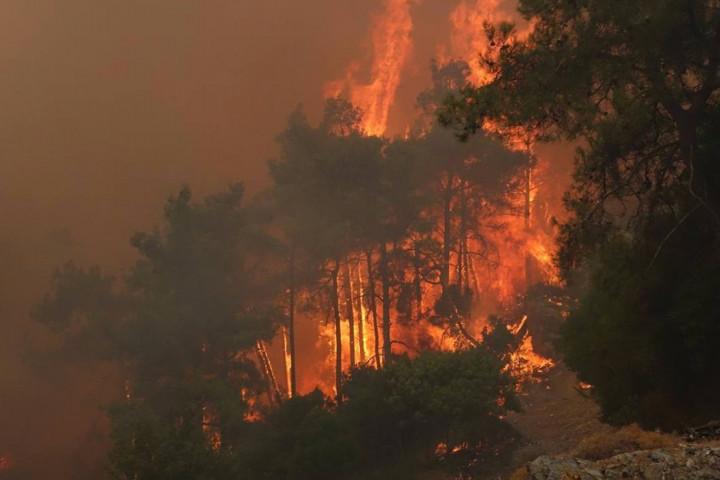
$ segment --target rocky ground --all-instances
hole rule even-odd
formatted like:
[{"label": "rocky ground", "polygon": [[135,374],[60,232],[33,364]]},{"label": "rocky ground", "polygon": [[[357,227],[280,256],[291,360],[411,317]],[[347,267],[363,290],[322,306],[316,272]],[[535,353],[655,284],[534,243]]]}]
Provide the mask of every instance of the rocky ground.
[{"label": "rocky ground", "polygon": [[566,366],[559,362],[556,366],[543,375],[536,383],[530,383],[525,385],[519,395],[523,411],[510,413],[505,419],[517,433],[515,443],[511,445],[495,459],[486,459],[462,478],[477,480],[486,480],[507,479],[517,470],[542,455],[558,455],[573,450],[584,438],[608,432],[613,429],[599,421],[599,408],[588,393],[578,388],[577,378]]},{"label": "rocky ground", "polygon": [[[560,363],[547,373],[540,383],[527,385],[521,396],[523,411],[509,415],[507,421],[521,434],[518,443],[504,459],[505,467],[473,478],[487,480],[507,479],[516,480],[599,480],[622,479],[666,480],[701,480],[720,479],[720,442],[714,434],[720,431],[720,424],[703,427],[692,432],[693,438],[646,432],[635,426],[616,429],[599,422],[599,408],[589,395],[578,387],[575,375]],[[703,443],[688,443],[698,439]],[[596,459],[588,460],[579,457]]]},{"label": "rocky ground", "polygon": [[517,433],[516,440],[495,458],[486,459],[456,479],[470,480],[598,480],[627,478],[652,480],[699,479],[720,479],[720,443],[689,444],[681,437],[644,431],[635,426],[616,429],[600,422],[598,406],[587,391],[580,389],[575,374],[559,362],[536,383],[526,384],[520,395],[523,411],[508,415],[507,421]]},{"label": "rocky ground", "polygon": [[687,445],[679,448],[669,449],[659,449],[619,454],[608,459],[594,462],[564,457],[541,456],[527,465],[525,472],[514,475],[512,479],[545,480],[594,480],[627,479],[660,480],[701,480],[720,479],[720,447],[709,445]]},{"label": "rocky ground", "polygon": [[[423,478],[436,480],[578,480],[643,479],[647,480],[720,479],[720,423],[707,426],[692,432],[693,438],[675,436],[643,431],[637,426],[616,429],[599,421],[599,406],[587,391],[580,388],[576,376],[558,360],[557,365],[541,376],[536,383],[527,383],[519,394],[523,411],[509,414],[506,419],[513,432],[508,434],[508,443],[497,448],[497,453],[474,458],[468,468],[462,468],[462,473],[451,475],[447,472],[433,471]],[[692,439],[705,443],[691,443]]]}]

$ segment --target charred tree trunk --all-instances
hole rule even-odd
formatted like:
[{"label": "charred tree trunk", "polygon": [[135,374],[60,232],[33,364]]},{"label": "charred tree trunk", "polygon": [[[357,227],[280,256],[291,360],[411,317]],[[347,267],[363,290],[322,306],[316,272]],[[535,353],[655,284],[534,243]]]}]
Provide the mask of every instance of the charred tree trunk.
[{"label": "charred tree trunk", "polygon": [[421,273],[421,260],[419,250],[417,244],[415,244],[414,249],[413,255],[414,273],[414,281],[413,279],[414,287],[415,298],[416,308],[416,314],[418,321],[422,315],[423,305],[422,286],[421,282],[422,278]]},{"label": "charred tree trunk", "polygon": [[[524,229],[527,237],[529,237],[531,224],[530,220],[531,210],[531,195],[532,155],[529,142],[527,147],[528,161],[525,171],[524,212]],[[532,259],[530,251],[526,247],[525,258],[525,274],[526,288],[529,289],[532,285]]]},{"label": "charred tree trunk", "polygon": [[376,368],[381,368],[380,350],[379,347],[379,333],[377,309],[376,301],[375,284],[373,269],[372,255],[371,251],[366,251],[366,258],[368,273],[368,283],[367,294],[369,299],[370,311],[373,325],[374,335],[374,349]]},{"label": "charred tree trunk", "polygon": [[468,283],[463,281],[467,279],[467,256],[466,252],[468,227],[467,208],[464,187],[464,183],[460,185],[460,220],[458,249],[457,268],[457,282],[460,292],[469,287]]},{"label": "charred tree trunk", "polygon": [[479,297],[481,291],[480,280],[477,272],[475,269],[474,264],[471,257],[468,254],[468,266],[469,274],[472,275],[473,280],[474,284],[475,290]]},{"label": "charred tree trunk", "polygon": [[351,282],[351,275],[349,262],[346,261],[343,271],[343,287],[345,299],[345,305],[346,315],[349,327],[349,350],[350,368],[354,367],[356,363],[355,352],[355,331],[353,305]]},{"label": "charred tree trunk", "polygon": [[294,326],[295,320],[295,251],[294,244],[291,243],[289,269],[289,300],[288,323],[288,337],[290,364],[289,371],[289,389],[291,398],[295,396],[297,392],[296,383],[296,364],[295,341],[295,330]]},{"label": "charred tree trunk", "polygon": [[463,318],[457,315],[455,320],[455,324],[458,329],[465,338],[475,347],[480,347],[480,342],[476,339],[475,339],[465,327],[463,322]]},{"label": "charred tree trunk", "polygon": [[339,302],[338,280],[339,266],[339,260],[335,260],[334,267],[331,273],[331,299],[335,328],[335,376],[336,400],[338,404],[342,403],[342,341],[341,322]]},{"label": "charred tree trunk", "polygon": [[272,368],[272,365],[269,358],[263,341],[259,340],[256,343],[256,352],[264,375],[268,386],[268,395],[271,403],[275,404],[280,403],[282,397]]},{"label": "charred tree trunk", "polygon": [[450,283],[450,258],[452,239],[452,213],[451,209],[452,205],[452,185],[454,181],[454,177],[450,175],[447,180],[447,184],[444,192],[443,207],[443,236],[442,255],[441,276],[440,280],[443,294],[447,294],[447,289]]},{"label": "charred tree trunk", "polygon": [[364,325],[365,327],[366,314],[362,299],[363,285],[361,263],[357,262],[357,286],[353,289],[352,280],[351,283],[351,291],[353,295],[353,299],[355,302],[355,307],[358,317],[358,337],[360,361],[364,365],[366,358]]},{"label": "charred tree trunk", "polygon": [[289,398],[293,397],[292,385],[291,372],[291,363],[292,363],[290,351],[289,328],[284,324],[281,329],[281,332],[283,340],[283,353],[285,372],[286,387],[286,392]]},{"label": "charred tree trunk", "polygon": [[466,236],[463,239],[463,247],[462,245],[463,250],[464,280],[465,288],[469,289],[471,288],[470,283],[470,264],[468,242],[468,237],[466,232]]},{"label": "charred tree trunk", "polygon": [[389,262],[386,242],[382,241],[380,251],[380,268],[382,287],[383,321],[383,350],[384,364],[387,365],[391,360],[392,350],[390,330],[390,279]]}]

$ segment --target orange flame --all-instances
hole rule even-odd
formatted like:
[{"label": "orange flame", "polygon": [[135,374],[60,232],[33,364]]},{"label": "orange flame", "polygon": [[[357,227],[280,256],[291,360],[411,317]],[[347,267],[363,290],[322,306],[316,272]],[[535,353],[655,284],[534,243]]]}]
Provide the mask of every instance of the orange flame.
[{"label": "orange flame", "polygon": [[[479,340],[490,313],[494,313],[514,302],[534,283],[558,283],[558,277],[552,259],[555,238],[550,213],[561,213],[561,192],[553,180],[542,183],[552,172],[548,159],[539,156],[529,176],[523,171],[514,183],[528,186],[512,194],[508,200],[513,210],[482,221],[488,224],[483,233],[486,239],[468,239],[468,250],[481,253],[469,261],[468,281],[479,299],[464,327]],[[364,112],[363,126],[365,135],[386,135],[389,111],[394,102],[403,70],[411,55],[413,22],[410,9],[419,0],[383,0],[384,9],[376,15],[372,23],[370,38],[372,62],[366,74],[360,61],[350,63],[343,78],[327,83],[324,88],[325,97],[344,96]],[[532,31],[533,25],[523,21],[515,11],[515,0],[461,0],[450,16],[452,28],[449,43],[437,51],[440,64],[460,58],[469,64],[471,72],[467,80],[476,85],[485,84],[493,79],[480,60],[479,54],[490,46],[484,24],[511,21],[517,24],[516,37],[522,39]],[[414,356],[421,350],[455,350],[458,346],[448,331],[429,322],[430,308],[439,297],[439,286],[424,285],[420,307],[413,307],[413,321],[406,325],[393,313],[391,320],[394,351]],[[334,391],[335,334],[333,321],[324,322],[319,318],[312,318],[307,324],[314,334],[312,360],[304,359],[298,373],[298,390],[305,393],[318,385],[326,394]],[[509,369],[523,378],[551,367],[553,362],[534,353],[531,336],[525,333],[519,349],[513,353]],[[355,357],[359,359],[363,349],[369,366],[374,364],[370,358],[374,353],[375,339],[367,305],[359,303],[354,318],[356,327],[363,321],[364,337],[360,339],[355,335]],[[487,123],[485,129],[502,133],[510,149],[534,152],[531,132],[519,128],[507,130]],[[350,369],[349,322],[342,314],[343,370]],[[358,295],[366,279],[358,268],[351,282],[352,297]],[[518,335],[524,326],[520,324],[512,327]],[[360,81],[361,75],[368,75],[369,82]],[[526,209],[526,193],[528,197],[529,215]]]},{"label": "orange flame", "polygon": [[507,368],[512,374],[522,382],[532,381],[537,375],[545,372],[554,366],[555,364],[552,360],[544,357],[536,353],[533,348],[531,335],[527,334],[523,337],[521,344],[518,349],[510,355],[510,362]]},{"label": "orange flame", "polygon": [[440,57],[447,60],[454,58],[461,58],[467,62],[471,70],[469,81],[476,85],[486,84],[490,79],[489,74],[481,67],[479,54],[488,48],[488,41],[484,29],[484,22],[491,22],[495,20],[495,12],[501,0],[478,0],[474,2],[464,1],[455,8],[451,14],[452,29],[449,53],[451,58],[447,58],[441,51]]},{"label": "orange flame", "polygon": [[328,83],[325,87],[325,97],[335,97],[339,95],[347,95],[350,101],[364,112],[364,133],[373,136],[382,136],[386,130],[389,111],[394,102],[396,91],[401,79],[401,73],[412,49],[411,35],[413,24],[410,12],[410,7],[413,0],[385,0],[385,8],[383,13],[375,18],[372,29],[373,61],[371,69],[371,80],[369,84],[359,84],[356,79],[361,65],[357,62],[352,62],[347,70],[345,78]]},{"label": "orange flame", "polygon": [[[558,211],[560,203],[554,183],[543,181],[549,170],[549,162],[541,157],[535,166],[529,190],[529,219],[522,214],[525,200],[524,190],[513,193],[509,199],[515,214],[500,214],[485,220],[489,225],[483,232],[492,249],[481,257],[473,257],[470,262],[470,283],[477,296],[478,303],[463,324],[476,339],[480,340],[489,314],[497,312],[517,301],[530,285],[537,283],[558,284],[558,276],[552,260],[554,236],[549,213]],[[423,312],[413,311],[413,320],[408,324],[400,323],[393,308],[392,329],[393,351],[415,357],[420,350],[440,350],[451,351],[458,348],[456,339],[445,329],[428,322],[429,309],[440,296],[439,285],[423,284]],[[320,360],[301,373],[303,390],[318,386],[327,393],[334,392],[333,374],[335,353],[335,340],[334,323],[315,320],[315,325],[319,325],[316,349],[327,353]],[[538,372],[543,372],[553,365],[552,361],[536,354],[533,349],[531,336],[525,334],[519,349],[512,354],[510,371],[528,381]],[[361,305],[355,316],[356,333],[355,356],[359,358],[360,340],[357,335],[359,321],[364,322],[364,349],[371,356],[375,341],[369,312]],[[343,311],[342,315],[343,371],[350,369],[349,324]],[[354,296],[358,291],[357,286],[364,283],[366,272],[361,273],[354,265],[352,279]],[[482,246],[478,240],[469,238],[469,251],[482,252]],[[523,323],[510,327],[516,335],[522,330]],[[413,272],[407,271],[405,281],[412,281]]]},{"label": "orange flame", "polygon": [[438,51],[438,57],[442,63],[455,59],[461,59],[467,62],[471,70],[468,80],[475,85],[482,85],[487,83],[491,80],[491,76],[484,68],[480,60],[480,53],[486,51],[490,45],[485,29],[485,23],[496,24],[500,22],[511,22],[516,24],[516,34],[518,38],[525,38],[532,30],[533,26],[524,21],[516,12],[516,2],[511,0],[463,0],[452,12],[450,16],[452,28],[449,46],[441,47]]}]

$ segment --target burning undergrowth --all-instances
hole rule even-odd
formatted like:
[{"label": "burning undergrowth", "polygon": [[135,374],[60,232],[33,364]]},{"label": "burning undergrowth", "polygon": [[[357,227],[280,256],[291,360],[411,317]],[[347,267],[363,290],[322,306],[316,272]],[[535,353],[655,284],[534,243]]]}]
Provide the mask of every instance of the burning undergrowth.
[{"label": "burning undergrowth", "polygon": [[[470,185],[462,180],[438,183],[438,192],[455,195],[445,206],[430,207],[425,218],[440,218],[440,223],[413,232],[387,249],[387,272],[383,278],[381,254],[373,252],[351,252],[341,263],[337,280],[343,371],[358,366],[382,367],[384,352],[383,328],[390,327],[391,352],[415,357],[422,351],[454,351],[479,345],[487,333],[500,326],[513,334],[514,342],[513,353],[507,360],[509,370],[525,381],[553,366],[552,336],[570,305],[560,288],[552,258],[555,223],[554,212],[558,211],[560,188],[553,182],[549,164],[542,160],[522,168],[508,179],[501,201],[493,204],[488,200],[472,206],[461,192]],[[309,391],[318,386],[328,395],[336,392],[333,377],[336,360],[336,325],[333,321],[333,310],[326,308],[334,297],[331,282],[322,280],[313,289],[299,293],[297,319],[306,357],[298,367],[298,381],[302,391]],[[279,352],[279,346],[287,343],[284,337],[274,342],[274,361],[285,367],[285,373],[276,380],[289,386],[289,356]],[[470,211],[479,216],[471,219]],[[525,171],[532,168],[533,176]]]}]

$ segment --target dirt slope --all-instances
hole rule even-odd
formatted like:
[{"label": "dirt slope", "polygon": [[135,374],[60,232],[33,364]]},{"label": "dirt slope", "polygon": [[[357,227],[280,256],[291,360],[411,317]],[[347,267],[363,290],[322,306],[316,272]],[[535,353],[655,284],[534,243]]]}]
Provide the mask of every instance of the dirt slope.
[{"label": "dirt slope", "polygon": [[454,478],[464,480],[493,480],[509,478],[514,471],[542,455],[553,455],[570,452],[586,437],[611,431],[613,429],[599,421],[599,408],[595,401],[577,388],[577,377],[560,361],[536,383],[526,384],[519,396],[523,408],[521,412],[508,414],[506,421],[518,432],[518,437],[513,446],[503,452],[495,459],[487,459],[465,474]]},{"label": "dirt slope", "polygon": [[540,383],[527,385],[521,395],[522,412],[508,414],[507,421],[523,436],[512,456],[514,466],[518,467],[541,455],[552,455],[570,451],[584,438],[598,433],[609,432],[612,428],[599,422],[599,408],[593,399],[577,390],[577,378],[564,364],[558,363]]}]

